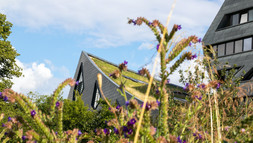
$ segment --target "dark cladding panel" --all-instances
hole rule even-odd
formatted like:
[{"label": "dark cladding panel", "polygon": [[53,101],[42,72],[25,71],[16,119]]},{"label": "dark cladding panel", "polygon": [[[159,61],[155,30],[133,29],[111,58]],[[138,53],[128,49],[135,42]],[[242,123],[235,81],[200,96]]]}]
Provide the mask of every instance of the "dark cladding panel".
[{"label": "dark cladding panel", "polygon": [[253,9],[251,10],[249,10],[249,21],[253,21]]},{"label": "dark cladding panel", "polygon": [[242,40],[237,40],[239,41],[235,41],[235,53],[236,53],[242,52]]},{"label": "dark cladding panel", "polygon": [[218,56],[224,56],[225,52],[225,44],[222,44],[218,45]]},{"label": "dark cladding panel", "polygon": [[226,55],[230,55],[234,53],[233,49],[234,51],[234,42],[229,42],[227,43],[226,44]]}]

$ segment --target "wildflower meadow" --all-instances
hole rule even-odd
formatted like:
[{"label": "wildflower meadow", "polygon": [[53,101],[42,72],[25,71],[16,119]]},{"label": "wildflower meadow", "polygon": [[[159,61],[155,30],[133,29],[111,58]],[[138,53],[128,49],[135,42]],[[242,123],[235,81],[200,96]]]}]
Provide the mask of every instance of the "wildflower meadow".
[{"label": "wildflower meadow", "polygon": [[[89,110],[83,103],[78,94],[76,101],[63,100],[60,95],[63,88],[68,85],[73,86],[79,82],[70,78],[61,83],[51,96],[34,96],[37,98],[32,98],[16,92],[10,89],[5,89],[0,93],[1,107],[2,112],[0,118],[1,123],[0,134],[0,138],[1,142],[25,142],[29,143],[42,142],[47,143],[78,142],[99,143],[97,142],[112,143],[116,142],[121,143],[176,143],[209,142],[213,143],[224,142],[253,142],[253,107],[251,99],[243,95],[243,89],[239,86],[242,77],[238,78],[233,77],[235,70],[219,73],[216,69],[218,62],[216,58],[216,54],[212,48],[203,47],[204,53],[204,57],[200,59],[199,55],[191,50],[198,43],[202,43],[202,39],[194,35],[179,40],[179,42],[175,42],[175,34],[184,27],[175,23],[169,32],[166,25],[157,20],[151,21],[143,17],[139,17],[136,19],[129,19],[128,23],[134,26],[147,26],[153,33],[158,43],[156,47],[157,53],[156,59],[160,61],[159,66],[156,61],[153,67],[160,66],[160,80],[154,80],[154,71],[150,72],[147,68],[143,68],[137,72],[142,76],[148,77],[149,81],[143,104],[139,104],[135,99],[127,99],[125,92],[125,79],[121,77],[127,70],[128,61],[119,64],[118,69],[113,72],[109,76],[113,78],[120,79],[119,92],[125,99],[125,105],[120,106],[106,98],[103,93],[102,86],[102,78],[101,74],[97,74],[98,84],[103,98],[100,100],[102,108],[97,111]],[[180,66],[185,60],[193,60],[197,63],[194,72],[188,70],[179,72],[181,76],[180,82],[184,84],[184,92],[188,94],[185,98],[186,102],[175,100],[174,95],[170,91],[171,89],[165,85],[170,82],[171,76]],[[148,100],[149,96],[155,97],[155,100]],[[221,79],[221,74],[226,78]],[[189,76],[184,76],[184,72]],[[173,60],[176,61],[171,65]]]}]

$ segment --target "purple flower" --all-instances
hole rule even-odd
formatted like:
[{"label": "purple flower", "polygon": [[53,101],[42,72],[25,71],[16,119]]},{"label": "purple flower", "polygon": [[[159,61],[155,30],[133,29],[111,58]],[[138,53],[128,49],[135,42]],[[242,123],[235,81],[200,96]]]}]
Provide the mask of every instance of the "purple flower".
[{"label": "purple flower", "polygon": [[79,129],[78,134],[79,136],[83,134],[82,133]]},{"label": "purple flower", "polygon": [[133,130],[131,129],[129,129],[128,132],[129,135],[133,133]]},{"label": "purple flower", "polygon": [[186,83],[184,88],[182,89],[186,90],[189,86],[189,83]]},{"label": "purple flower", "polygon": [[156,90],[156,94],[159,94],[159,90],[157,88]]},{"label": "purple flower", "polygon": [[204,89],[206,87],[205,84],[202,84],[201,87],[202,88]]},{"label": "purple flower", "polygon": [[190,48],[192,45],[191,41],[189,44]]},{"label": "purple flower", "polygon": [[115,126],[114,130],[115,134],[119,134],[119,132],[117,128]]},{"label": "purple flower", "polygon": [[136,21],[134,20],[131,21],[135,24],[133,25],[136,25]]},{"label": "purple flower", "polygon": [[181,30],[182,29],[181,25],[177,25],[177,30]]},{"label": "purple flower", "polygon": [[56,107],[59,107],[60,105],[59,101],[56,102]]},{"label": "purple flower", "polygon": [[2,92],[0,92],[0,98],[2,98]]},{"label": "purple flower", "polygon": [[5,127],[6,126],[3,122],[2,125],[2,127]]},{"label": "purple flower", "polygon": [[147,24],[151,26],[153,24],[150,22]]},{"label": "purple flower", "polygon": [[125,59],[124,61],[124,65],[127,65],[128,63]]},{"label": "purple flower", "polygon": [[11,117],[8,117],[8,121],[11,121]]},{"label": "purple flower", "polygon": [[150,110],[151,106],[151,104],[147,103],[146,104],[146,110]]},{"label": "purple flower", "polygon": [[5,132],[4,135],[7,135],[9,133]]},{"label": "purple flower", "polygon": [[36,114],[36,111],[34,110],[31,111],[31,115],[33,118]]},{"label": "purple flower", "polygon": [[6,101],[8,101],[8,97],[6,96],[4,96],[3,100]]},{"label": "purple flower", "polygon": [[132,118],[130,121],[130,122],[133,126],[136,122],[135,118]]},{"label": "purple flower", "polygon": [[197,96],[194,97],[197,98],[199,100],[203,99],[202,98],[202,96],[199,97]]},{"label": "purple flower", "polygon": [[76,81],[75,85],[76,83],[77,87],[79,85],[79,81]]},{"label": "purple flower", "polygon": [[130,126],[134,125],[136,122],[136,121],[133,117],[131,120],[127,122],[127,125]]},{"label": "purple flower", "polygon": [[167,79],[167,84],[171,83],[170,82],[170,79]]},{"label": "purple flower", "polygon": [[111,110],[111,107],[109,107],[108,110]]},{"label": "purple flower", "polygon": [[160,44],[159,45],[158,43],[156,48],[158,52],[159,48]]},{"label": "purple flower", "polygon": [[202,139],[202,135],[200,133],[199,135],[199,139]]},{"label": "purple flower", "polygon": [[55,132],[56,136],[58,133],[59,132]]},{"label": "purple flower", "polygon": [[22,136],[22,140],[25,141],[26,140],[26,136]]},{"label": "purple flower", "polygon": [[119,109],[120,107],[120,105],[118,105],[117,104],[116,109]]},{"label": "purple flower", "polygon": [[125,106],[126,104],[126,108],[129,104],[129,101],[126,101]]},{"label": "purple flower", "polygon": [[156,100],[157,103],[159,107],[160,105],[160,101]]},{"label": "purple flower", "polygon": [[128,132],[128,128],[125,126],[123,126],[123,132]]},{"label": "purple flower", "polygon": [[182,143],[182,139],[181,141],[180,136],[177,137],[177,142],[180,143]]},{"label": "purple flower", "polygon": [[191,56],[191,60],[195,59],[196,57],[197,59],[197,55],[195,54]]},{"label": "purple flower", "polygon": [[215,88],[219,89],[220,87],[220,83],[217,83],[217,87]]},{"label": "purple flower", "polygon": [[106,128],[102,131],[107,135],[109,134],[109,130]]},{"label": "purple flower", "polygon": [[196,133],[193,133],[193,136],[196,136]]},{"label": "purple flower", "polygon": [[201,37],[200,39],[199,37],[198,42],[201,43],[202,41]]}]

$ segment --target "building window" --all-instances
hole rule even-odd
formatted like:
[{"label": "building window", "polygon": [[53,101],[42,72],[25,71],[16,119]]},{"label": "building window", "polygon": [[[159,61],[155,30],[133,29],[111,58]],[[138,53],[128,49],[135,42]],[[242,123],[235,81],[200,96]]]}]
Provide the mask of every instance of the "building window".
[{"label": "building window", "polygon": [[244,42],[243,51],[248,51],[252,49],[252,38],[247,38],[243,40],[245,41]]},{"label": "building window", "polygon": [[239,23],[239,14],[236,14],[232,15],[232,19],[231,17],[232,22],[232,26],[240,24]]},{"label": "building window", "polygon": [[249,21],[253,21],[253,9],[251,10],[249,10]]},{"label": "building window", "polygon": [[250,80],[253,76],[253,68],[251,68],[244,76],[243,80],[242,81]]},{"label": "building window", "polygon": [[241,14],[240,20],[240,24],[244,23],[248,21],[248,13],[243,13],[245,14]]},{"label": "building window", "polygon": [[237,40],[239,41],[235,41],[235,53],[236,53],[242,52],[242,40]]},{"label": "building window", "polygon": [[81,63],[78,74],[76,81],[76,83],[74,89],[73,96],[73,100],[75,100],[75,91],[79,91],[77,92],[81,95],[83,93],[84,87],[84,83],[83,68],[83,63]]},{"label": "building window", "polygon": [[98,107],[100,98],[101,98],[101,95],[97,81],[96,80],[94,87],[93,95],[91,103],[92,108],[95,109]]},{"label": "building window", "polygon": [[234,53],[234,42],[230,42],[226,43],[226,55],[229,55]]},{"label": "building window", "polygon": [[225,44],[222,44],[218,45],[218,56],[224,56],[225,54]]},{"label": "building window", "polygon": [[224,28],[232,26],[236,26],[236,25],[245,23],[249,21],[253,21],[253,9],[245,9],[247,10],[243,10],[233,14],[228,14],[224,15],[224,16],[221,21],[217,28],[218,30]]}]

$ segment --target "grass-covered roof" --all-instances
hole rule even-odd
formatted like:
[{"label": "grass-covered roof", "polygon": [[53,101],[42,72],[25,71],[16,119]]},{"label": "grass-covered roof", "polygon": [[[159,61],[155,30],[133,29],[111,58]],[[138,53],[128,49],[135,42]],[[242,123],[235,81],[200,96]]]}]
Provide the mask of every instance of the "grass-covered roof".
[{"label": "grass-covered roof", "polygon": [[[127,78],[123,77],[126,82],[125,85],[125,89],[130,93],[138,98],[142,100],[144,100],[144,96],[147,88],[148,78],[144,76],[142,76],[130,70],[128,70],[123,72],[123,75],[131,78],[136,79],[140,81],[143,81],[143,83],[139,82],[136,82]],[[118,68],[117,66],[113,64],[103,60],[90,55],[90,57],[99,68],[109,77],[116,83],[119,85],[120,84],[120,80],[119,78],[115,79],[109,76],[112,73]],[[174,85],[169,84],[168,87],[169,87],[171,91],[177,91],[182,92],[182,88],[178,87]],[[155,100],[155,97],[151,96],[149,96],[149,100]]]}]

